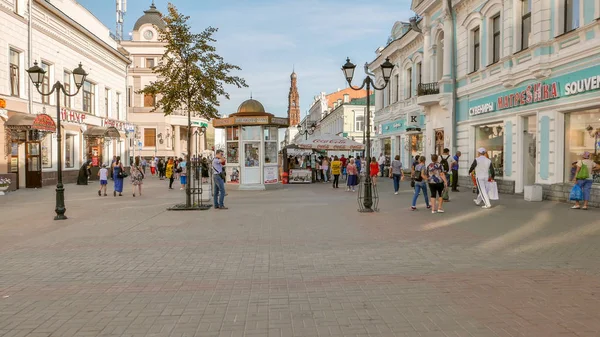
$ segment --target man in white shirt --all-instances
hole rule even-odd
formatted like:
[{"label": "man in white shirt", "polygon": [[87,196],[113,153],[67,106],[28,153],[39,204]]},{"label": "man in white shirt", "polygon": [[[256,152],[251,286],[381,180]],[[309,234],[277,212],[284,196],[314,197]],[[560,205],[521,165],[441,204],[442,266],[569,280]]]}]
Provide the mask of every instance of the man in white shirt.
[{"label": "man in white shirt", "polygon": [[478,197],[474,200],[475,204],[479,206],[483,200],[484,206],[481,208],[487,209],[491,208],[491,205],[487,189],[487,182],[494,179],[494,169],[491,161],[486,155],[486,148],[478,148],[478,157],[475,159],[470,168],[469,173],[470,175],[475,170],[477,188],[479,192]]},{"label": "man in white shirt", "polygon": [[378,160],[378,165],[379,163],[381,177],[385,176],[384,175],[384,170],[386,159],[386,157],[382,152]]}]

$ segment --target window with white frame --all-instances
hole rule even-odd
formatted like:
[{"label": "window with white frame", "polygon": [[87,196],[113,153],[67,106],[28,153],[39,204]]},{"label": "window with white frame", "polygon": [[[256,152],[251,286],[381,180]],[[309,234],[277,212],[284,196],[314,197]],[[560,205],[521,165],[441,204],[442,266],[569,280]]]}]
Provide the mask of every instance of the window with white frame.
[{"label": "window with white frame", "polygon": [[105,116],[107,117],[111,117],[110,110],[110,89],[106,88],[105,89],[104,105],[105,111]]},{"label": "window with white frame", "polygon": [[121,93],[118,93],[117,91],[116,96],[116,119],[121,119],[120,102],[121,97]]},{"label": "window with white frame", "polygon": [[422,63],[420,62],[419,61],[416,65],[416,85],[417,89],[418,87],[422,82]]},{"label": "window with white frame", "polygon": [[[41,62],[41,67],[45,72],[44,78],[43,78],[41,91],[44,93],[49,93],[50,91],[50,65],[45,62]],[[46,95],[42,95],[42,103],[45,104],[49,104],[50,102],[50,95],[44,96]]]},{"label": "window with white frame", "polygon": [[413,85],[412,87],[413,82],[412,75],[412,67],[411,67],[407,69],[406,74],[406,99],[408,99],[412,97]]},{"label": "window with white frame", "polygon": [[444,68],[443,70],[444,58],[443,60],[444,54],[444,32],[440,31],[438,35],[436,46],[436,73],[437,77],[436,80],[438,81],[442,80]]},{"label": "window with white frame", "polygon": [[84,111],[91,114],[95,114],[95,84],[92,83],[86,80],[83,85],[83,111]]},{"label": "window with white frame", "polygon": [[532,0],[521,0],[521,51],[529,47],[531,32],[531,18]]},{"label": "window with white frame", "polygon": [[358,115],[355,115],[355,130],[353,131],[365,131],[365,126],[364,115],[360,114],[356,114]]},{"label": "window with white frame", "polygon": [[10,65],[9,64],[10,82],[10,90],[11,96],[20,96],[20,56],[21,56],[19,52],[13,49],[10,49],[9,61]]},{"label": "window with white frame", "polygon": [[65,168],[74,168],[76,163],[75,163],[77,156],[76,158],[75,149],[75,139],[76,135],[74,134],[66,134],[65,137],[65,150],[64,154],[65,158]]},{"label": "window with white frame", "polygon": [[383,90],[381,90],[383,98],[383,107],[387,107],[389,104],[389,90],[386,90],[387,88]]},{"label": "window with white frame", "polygon": [[[65,91],[65,92],[70,94],[71,86],[71,75],[68,71],[64,71],[63,76],[63,84]],[[64,106],[68,108],[72,107],[71,106],[71,99],[68,95],[64,95]]]},{"label": "window with white frame", "polygon": [[394,102],[398,102],[399,98],[399,91],[400,83],[399,76],[397,73],[394,77],[393,85],[394,89],[393,87]]},{"label": "window with white frame", "polygon": [[562,0],[564,3],[564,13],[563,11],[564,16],[563,20],[564,24],[563,29],[563,34],[579,28],[580,24],[580,12],[581,0]]},{"label": "window with white frame", "polygon": [[491,18],[492,26],[492,55],[491,64],[496,63],[500,60],[501,54],[501,18],[500,13]]},{"label": "window with white frame", "polygon": [[480,68],[481,60],[480,33],[480,29],[478,25],[477,27],[473,29],[471,33],[472,35],[472,42],[473,40],[472,49],[472,69],[470,69],[474,72],[478,71]]}]

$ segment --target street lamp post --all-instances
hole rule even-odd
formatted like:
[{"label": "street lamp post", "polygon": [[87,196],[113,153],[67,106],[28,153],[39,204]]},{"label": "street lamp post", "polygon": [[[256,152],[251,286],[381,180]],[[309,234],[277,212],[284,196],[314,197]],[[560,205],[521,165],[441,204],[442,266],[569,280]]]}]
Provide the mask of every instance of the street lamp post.
[{"label": "street lamp post", "polygon": [[354,90],[361,90],[366,87],[367,92],[366,113],[366,135],[365,139],[366,155],[366,176],[364,180],[364,189],[365,189],[363,202],[364,212],[374,212],[373,208],[372,181],[370,175],[370,167],[369,163],[371,155],[370,146],[371,148],[370,131],[370,95],[371,87],[376,90],[382,90],[386,88],[389,82],[394,65],[386,58],[385,62],[380,66],[383,74],[383,78],[385,82],[382,87],[377,87],[370,76],[367,75],[360,87],[355,87],[351,84],[356,66],[347,57],[347,62],[342,67],[345,77],[350,87]]},{"label": "street lamp post", "polygon": [[62,180],[62,141],[61,130],[60,101],[61,103],[60,95],[61,91],[67,96],[72,97],[78,94],[88,74],[83,70],[81,62],[79,66],[72,72],[77,90],[75,93],[71,94],[66,91],[64,85],[59,81],[57,81],[49,92],[45,93],[40,90],[40,86],[44,79],[46,71],[40,67],[36,61],[33,66],[26,70],[37,91],[43,96],[49,96],[56,92],[57,130],[57,149],[58,163],[57,176],[55,217],[54,220],[63,220],[67,219],[65,214],[66,210],[64,200],[64,186]]},{"label": "street lamp post", "polygon": [[199,127],[201,128],[195,128],[197,129],[193,132],[196,138],[195,144],[196,142],[196,161],[199,158],[198,153],[199,144],[198,137],[204,135],[206,131],[206,127],[204,126]]},{"label": "street lamp post", "polygon": [[309,139],[308,138],[308,135],[313,135],[316,129],[316,123],[313,122],[310,127],[304,130],[303,129],[302,125],[300,123],[297,127],[299,131],[298,133],[305,136],[305,140]]}]

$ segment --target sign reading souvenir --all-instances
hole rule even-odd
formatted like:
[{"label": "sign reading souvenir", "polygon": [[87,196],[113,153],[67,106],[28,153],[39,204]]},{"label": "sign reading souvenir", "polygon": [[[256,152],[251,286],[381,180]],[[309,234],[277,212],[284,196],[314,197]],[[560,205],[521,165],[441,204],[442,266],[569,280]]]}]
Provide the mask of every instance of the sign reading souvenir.
[{"label": "sign reading souvenir", "polygon": [[53,119],[49,115],[45,114],[38,114],[35,118],[33,122],[31,127],[38,130],[43,131],[52,132],[56,130],[56,125]]},{"label": "sign reading souvenir", "polygon": [[581,80],[572,82],[565,84],[564,90],[564,94],[567,96],[582,93],[593,90],[596,90],[600,88],[600,76],[592,76],[594,77],[589,77]]},{"label": "sign reading souvenir", "polygon": [[86,116],[85,113],[80,113],[68,110],[64,108],[61,111],[61,120],[63,121],[76,123],[80,124],[84,124]]},{"label": "sign reading souvenir", "polygon": [[273,184],[278,182],[278,166],[265,166],[264,169],[264,183],[267,184]]},{"label": "sign reading souvenir", "polygon": [[494,104],[493,102],[489,102],[477,106],[471,107],[469,110],[469,114],[470,116],[474,116],[491,112],[495,110],[494,108]]},{"label": "sign reading souvenir", "polygon": [[557,81],[550,84],[538,83],[527,86],[524,90],[498,97],[497,102],[497,110],[501,110],[549,100],[559,97],[558,86]]}]

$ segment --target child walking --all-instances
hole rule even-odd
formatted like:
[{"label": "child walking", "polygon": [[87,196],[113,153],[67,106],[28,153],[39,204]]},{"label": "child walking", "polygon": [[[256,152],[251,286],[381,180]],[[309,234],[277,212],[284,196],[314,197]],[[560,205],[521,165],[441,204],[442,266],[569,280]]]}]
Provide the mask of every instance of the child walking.
[{"label": "child walking", "polygon": [[101,168],[98,173],[98,175],[100,182],[100,188],[98,191],[98,195],[102,197],[102,191],[104,196],[107,196],[107,187],[108,173],[108,169],[106,168],[106,164],[103,164]]}]

